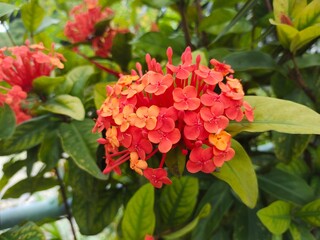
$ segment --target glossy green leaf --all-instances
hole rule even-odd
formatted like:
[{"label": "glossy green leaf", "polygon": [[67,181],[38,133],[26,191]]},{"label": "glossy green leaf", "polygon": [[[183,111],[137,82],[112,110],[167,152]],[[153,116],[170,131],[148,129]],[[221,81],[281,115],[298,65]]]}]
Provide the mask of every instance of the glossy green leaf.
[{"label": "glossy green leaf", "polygon": [[272,134],[272,138],[275,148],[275,153],[278,159],[284,162],[289,162],[293,159],[295,159],[299,157],[304,151],[307,147],[311,139],[311,135],[306,135],[286,134],[277,132],[273,132]]},{"label": "glossy green leaf", "polygon": [[84,119],[85,115],[85,110],[83,105],[81,101],[78,97],[76,97],[69,95],[65,94],[63,95],[59,95],[51,99],[41,106],[41,109],[57,114],[59,114],[67,116],[79,121]]},{"label": "glossy green leaf", "polygon": [[12,198],[17,198],[21,196],[22,194],[27,193],[31,193],[31,194],[35,192],[49,189],[57,185],[58,185],[58,183],[56,179],[52,178],[48,178],[36,176],[24,179],[18,182],[6,190],[3,195],[3,199]]},{"label": "glossy green leaf", "polygon": [[314,199],[314,193],[311,187],[307,184],[305,180],[299,177],[289,173],[282,171],[278,169],[273,169],[272,171],[264,175],[258,175],[259,182],[259,186],[262,190],[279,199],[293,203],[298,205],[302,205],[306,204]]},{"label": "glossy green leaf", "polygon": [[0,140],[3,139],[5,139],[9,137],[14,133],[16,125],[16,120],[15,115],[13,111],[10,107],[9,105],[5,104],[2,106],[0,106]]},{"label": "glossy green leaf", "polygon": [[257,211],[261,204],[255,207],[257,208],[251,209],[248,208],[244,205],[240,205],[233,211],[237,213],[233,221],[234,231],[232,237],[233,240],[264,239],[271,239],[271,235],[269,232],[263,225],[259,219],[257,215]]},{"label": "glossy green leaf", "polygon": [[313,0],[303,9],[299,13],[294,20],[294,25],[295,25],[297,29],[302,30],[317,24],[320,23],[320,0]]},{"label": "glossy green leaf", "polygon": [[274,202],[267,207],[260,209],[257,213],[258,216],[261,221],[271,233],[278,235],[283,234],[289,228],[291,221],[291,214],[290,216],[291,207],[289,203],[282,201],[279,200]]},{"label": "glossy green leaf", "polygon": [[24,240],[45,240],[46,238],[40,227],[35,224],[36,223],[31,222],[27,222],[21,226],[16,226],[5,232],[0,235],[0,239],[3,240],[11,240],[15,239]]},{"label": "glossy green leaf", "polygon": [[111,18],[113,17],[109,16],[108,18],[104,19],[101,20],[96,23],[95,23],[94,27],[95,33],[94,31],[94,36],[102,36],[105,32],[109,26],[110,24]]},{"label": "glossy green leaf", "polygon": [[289,228],[291,236],[292,236],[292,240],[316,240],[316,239],[310,230],[306,227],[302,225],[298,225],[291,223],[290,228]]},{"label": "glossy green leaf", "polygon": [[126,33],[124,34],[117,34],[114,39],[111,51],[112,56],[113,60],[121,66],[122,71],[128,71],[128,65],[130,61],[132,58],[132,53],[130,41],[131,41],[133,37],[131,33]]},{"label": "glossy green leaf", "polygon": [[39,150],[37,151],[38,157],[38,159],[46,164],[46,169],[49,170],[53,169],[56,165],[60,159],[62,155],[62,148],[60,139],[58,136],[58,132],[59,131],[55,130],[47,133],[44,137],[44,139],[40,146]]},{"label": "glossy green leaf", "polygon": [[319,37],[320,35],[320,23],[318,23],[318,24],[308,27],[298,32],[294,37],[290,45],[290,51],[294,53],[298,50],[310,43],[313,40]]},{"label": "glossy green leaf", "polygon": [[105,100],[107,96],[106,95],[106,89],[107,83],[97,83],[94,88],[94,99],[95,107],[99,110]]},{"label": "glossy green leaf", "polygon": [[89,173],[96,178],[104,180],[108,178],[108,176],[103,174],[96,164],[96,159],[95,155],[98,144],[96,141],[98,137],[94,134],[92,134],[92,129],[95,123],[90,119],[86,119],[81,122],[74,121],[69,124],[64,123],[60,125],[59,133],[62,143],[63,148],[66,153],[70,155],[78,167],[84,170]]},{"label": "glossy green leaf", "polygon": [[37,29],[40,25],[45,15],[45,10],[39,5],[38,0],[32,0],[29,2],[24,4],[21,8],[21,17],[24,25],[27,30],[33,35],[33,34]]},{"label": "glossy green leaf", "polygon": [[269,55],[260,51],[243,51],[241,52],[235,52],[228,55],[223,59],[227,64],[230,64],[235,71],[240,71],[259,70],[268,70],[270,71],[275,69],[276,65],[276,64],[272,57]]},{"label": "glossy green leaf", "polygon": [[154,187],[148,183],[143,186],[137,191],[135,193],[129,201],[125,209],[123,218],[122,223],[122,228],[123,238],[127,240],[143,240],[147,234],[152,235],[155,228],[155,214],[153,209],[154,207]]},{"label": "glossy green leaf", "polygon": [[28,121],[24,122],[16,127],[14,134],[10,138],[0,141],[0,156],[9,155],[14,153],[18,153],[31,148],[41,143],[46,132],[49,127],[54,128],[54,124],[48,121],[48,116],[41,116],[43,117],[34,118]]},{"label": "glossy green leaf", "polygon": [[310,169],[306,162],[304,161],[300,158],[296,159],[294,159],[288,163],[284,163],[282,162],[277,164],[276,167],[276,168],[289,173],[306,179],[308,177],[310,173]]},{"label": "glossy green leaf", "polygon": [[228,130],[234,134],[244,131],[253,132],[263,132],[272,130],[285,133],[300,134],[320,134],[320,125],[315,123],[320,122],[320,114],[303,105],[290,101],[267,97],[251,96],[246,96],[245,99],[254,109],[254,121],[251,123],[244,119],[242,122],[231,122],[228,127]]},{"label": "glossy green leaf", "polygon": [[186,156],[187,155],[182,154],[181,149],[177,148],[170,150],[167,154],[165,163],[168,168],[168,169],[173,175],[177,177],[181,177],[185,168]]},{"label": "glossy green leaf", "polygon": [[311,202],[301,208],[296,214],[296,215],[314,226],[320,227],[320,199],[318,199],[316,200]]},{"label": "glossy green leaf", "polygon": [[32,84],[33,86],[33,90],[41,94],[49,94],[53,92],[55,88],[61,84],[66,80],[65,77],[61,76],[62,77],[56,77],[42,76],[33,80]]},{"label": "glossy green leaf", "polygon": [[199,223],[196,227],[192,232],[192,239],[196,240],[199,239],[206,239],[207,236],[211,236],[218,227],[227,211],[229,210],[234,201],[233,197],[227,184],[221,181],[214,181],[201,200],[198,207],[197,212],[207,204],[210,204],[211,210],[209,214],[206,218],[200,219]]},{"label": "glossy green leaf", "polygon": [[70,83],[71,83],[72,87],[69,94],[80,98],[81,99],[83,98],[84,90],[85,87],[90,77],[94,72],[94,70],[92,66],[88,66],[86,65],[84,66],[79,66],[72,69],[66,76],[66,80]]},{"label": "glossy green leaf", "polygon": [[251,208],[254,208],[256,204],[258,196],[258,190],[257,179],[251,160],[241,145],[236,140],[232,140],[232,147],[235,151],[235,155],[233,159],[224,163],[224,164],[218,172],[214,172],[213,175],[229,184],[232,189],[239,197],[244,204]]},{"label": "glossy green leaf", "polygon": [[9,15],[14,11],[18,9],[16,6],[6,3],[0,2],[0,18],[5,17],[7,15]]},{"label": "glossy green leaf", "polygon": [[184,236],[193,230],[199,223],[199,221],[201,218],[205,218],[209,213],[211,209],[211,207],[209,203],[205,205],[204,205],[197,217],[195,218],[189,223],[182,228],[175,232],[163,236],[163,239],[169,240],[173,240],[178,239]]},{"label": "glossy green leaf", "polygon": [[166,186],[161,194],[160,201],[160,215],[166,225],[171,227],[178,226],[186,222],[190,217],[193,212],[196,202],[199,189],[198,180],[197,178],[186,176],[179,178],[172,178],[172,184]]},{"label": "glossy green leaf", "polygon": [[[113,221],[119,209],[123,202],[121,189],[106,189],[107,181],[98,180],[79,168],[73,163],[71,161],[69,172],[70,184],[73,190],[72,193],[72,212],[81,233],[85,235],[94,235],[100,232]],[[88,195],[88,189],[90,190]]]}]

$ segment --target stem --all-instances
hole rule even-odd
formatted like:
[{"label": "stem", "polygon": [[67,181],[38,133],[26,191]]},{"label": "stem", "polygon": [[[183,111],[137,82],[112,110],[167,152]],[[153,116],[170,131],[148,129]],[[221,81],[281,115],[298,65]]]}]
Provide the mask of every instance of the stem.
[{"label": "stem", "polygon": [[5,24],[6,23],[2,23],[2,24],[4,27],[6,31],[6,33],[8,36],[10,41],[13,46],[16,46],[16,44],[12,37],[12,36],[9,31],[9,30]]},{"label": "stem", "polygon": [[85,55],[81,53],[78,51],[77,50],[77,54],[81,56],[85,59],[92,63],[102,70],[111,74],[117,77],[118,78],[119,78],[121,73],[118,72],[103,66],[103,65],[100,64],[91,59]]},{"label": "stem", "polygon": [[70,224],[74,240],[77,240],[75,229],[75,228],[72,221],[73,216],[72,215],[71,210],[69,206],[67,201],[66,190],[62,179],[60,175],[57,167],[54,168],[54,169],[58,180],[62,197],[65,208],[67,214],[67,218]]},{"label": "stem", "polygon": [[294,54],[291,54],[291,59],[293,63],[294,67],[294,69],[296,77],[294,78],[299,86],[299,87],[303,88],[302,89],[313,102],[316,102],[316,98],[310,88],[306,85],[301,73],[297,64]]},{"label": "stem", "polygon": [[203,14],[201,4],[201,0],[197,0],[195,1],[197,13],[197,31],[199,36],[200,34],[200,38],[203,46],[207,46],[208,42],[207,35],[204,31],[199,31],[199,27],[201,22],[203,18]]},{"label": "stem", "polygon": [[184,0],[180,0],[179,6],[179,12],[181,16],[182,23],[182,27],[184,34],[186,44],[192,48],[193,48],[191,41],[190,33],[189,32],[187,20],[185,10],[185,4]]},{"label": "stem", "polygon": [[268,10],[268,12],[272,12],[273,10],[272,6],[269,0],[265,0],[265,4]]}]

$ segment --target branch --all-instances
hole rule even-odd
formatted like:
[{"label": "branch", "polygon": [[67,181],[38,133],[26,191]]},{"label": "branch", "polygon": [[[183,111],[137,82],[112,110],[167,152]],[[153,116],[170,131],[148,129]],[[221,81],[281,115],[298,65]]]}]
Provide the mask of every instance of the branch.
[{"label": "branch", "polygon": [[188,26],[185,9],[185,4],[184,0],[180,0],[178,5],[180,16],[181,14],[182,27],[184,34],[186,44],[192,48],[193,48],[193,46],[191,42],[191,39],[189,31]]},{"label": "branch", "polygon": [[54,168],[59,184],[61,193],[65,208],[67,214],[67,218],[70,224],[72,233],[73,235],[73,239],[76,240],[77,240],[75,229],[75,228],[72,221],[73,216],[72,215],[71,210],[69,206],[66,194],[66,190],[62,179],[60,175],[57,167]]}]

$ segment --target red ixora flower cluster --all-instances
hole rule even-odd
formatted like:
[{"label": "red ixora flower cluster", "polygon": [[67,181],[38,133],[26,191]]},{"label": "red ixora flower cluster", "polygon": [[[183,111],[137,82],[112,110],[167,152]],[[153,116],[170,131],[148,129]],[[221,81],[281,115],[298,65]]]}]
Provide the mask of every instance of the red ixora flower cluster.
[{"label": "red ixora flower cluster", "polygon": [[[93,132],[106,130],[105,137],[98,139],[99,144],[104,144],[106,156],[106,167],[103,172],[108,173],[112,171],[121,174],[119,166],[127,161],[130,161],[130,167],[138,173],[145,176],[155,187],[160,188],[164,184],[170,184],[171,180],[167,176],[164,166],[167,153],[174,148],[179,147],[184,154],[189,156],[186,167],[190,173],[202,172],[207,173],[213,172],[217,167],[221,167],[225,161],[232,159],[235,153],[231,146],[231,135],[225,130],[230,120],[241,121],[245,116],[249,121],[253,121],[253,108],[243,100],[244,92],[240,81],[232,76],[234,72],[229,65],[220,62],[214,59],[210,60],[211,68],[200,64],[200,55],[193,64],[191,50],[188,46],[181,57],[182,63],[177,66],[172,63],[172,57],[173,53],[170,47],[167,51],[168,60],[165,73],[158,62],[147,54],[146,59],[148,71],[144,74],[140,64],[136,63],[137,71],[132,70],[131,75],[122,75],[115,85],[107,86],[107,97],[102,106],[97,112],[98,116]],[[148,160],[158,152],[162,153],[162,157],[158,168],[148,168]]]},{"label": "red ixora flower cluster", "polygon": [[18,124],[31,118],[26,109],[23,108],[23,104],[26,100],[28,91],[29,93],[32,89],[32,83],[35,78],[42,76],[49,76],[51,72],[55,67],[59,68],[63,68],[64,66],[61,61],[65,61],[64,57],[60,54],[53,51],[53,47],[47,54],[48,50],[43,45],[42,43],[38,44],[30,44],[27,40],[25,45],[0,49],[0,107],[7,103],[15,113],[16,117],[16,121]]},{"label": "red ixora flower cluster", "polygon": [[102,57],[107,57],[109,54],[112,46],[112,42],[117,32],[117,31],[111,28],[106,28],[102,35],[96,36],[95,35],[96,30],[95,27],[98,22],[109,19],[113,16],[113,11],[109,8],[103,8],[99,5],[98,0],[85,0],[84,3],[76,6],[70,11],[70,16],[72,20],[67,22],[64,30],[64,34],[70,39],[72,43],[91,42],[91,43],[96,55]]}]

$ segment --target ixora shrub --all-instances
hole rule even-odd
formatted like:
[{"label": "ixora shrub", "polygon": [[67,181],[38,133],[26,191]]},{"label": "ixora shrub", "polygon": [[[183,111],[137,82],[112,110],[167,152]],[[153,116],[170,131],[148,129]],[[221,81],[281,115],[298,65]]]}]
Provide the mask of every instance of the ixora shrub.
[{"label": "ixora shrub", "polygon": [[[0,199],[8,200],[59,187],[55,201],[57,209],[37,207],[37,203],[28,207],[7,208],[0,212],[0,239],[76,239],[82,235],[94,235],[98,239],[151,240],[162,239],[238,239],[242,240],[255,239],[312,240],[320,238],[320,176],[320,126],[319,55],[314,53],[319,51],[319,0],[307,1],[273,0],[273,7],[266,1],[196,1],[176,0],[158,1],[86,0],[82,2],[44,1],[31,0],[27,2],[0,3],[0,19],[5,32],[0,34],[0,83],[0,156],[4,156],[0,186]],[[45,223],[54,222],[62,216],[69,220],[71,231],[66,238]],[[12,185],[10,180],[22,171],[27,177]]]}]

